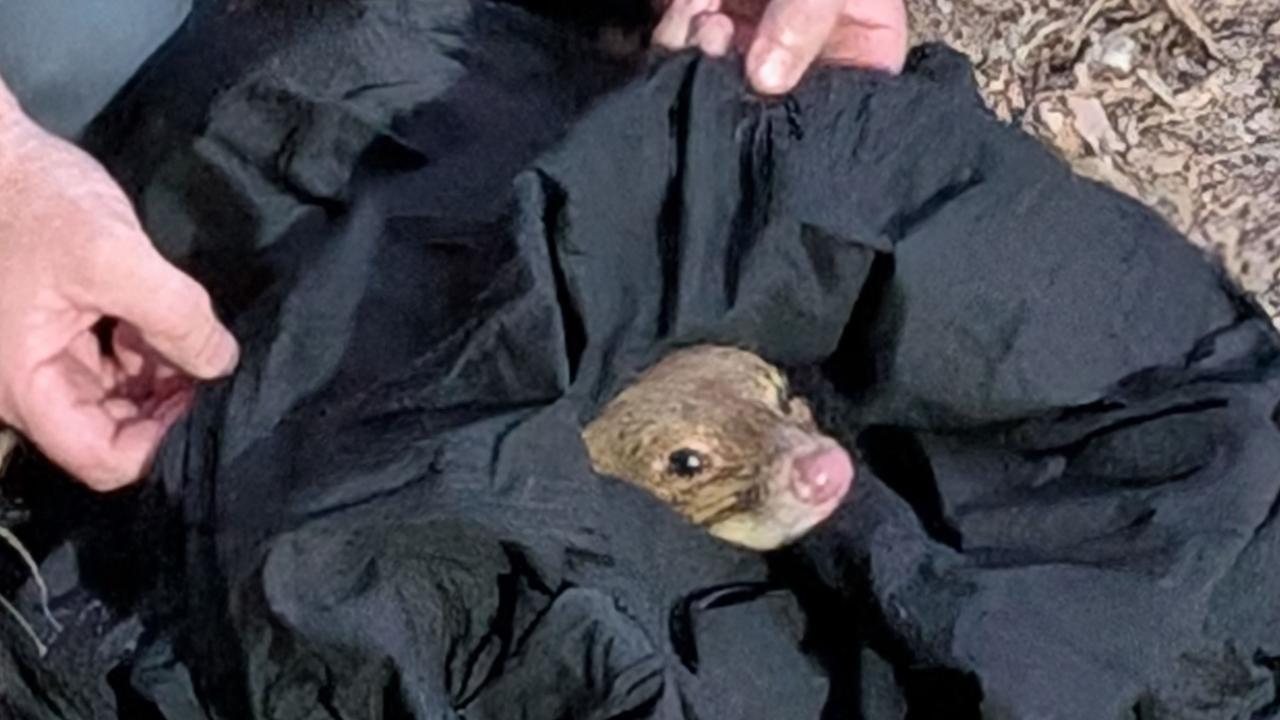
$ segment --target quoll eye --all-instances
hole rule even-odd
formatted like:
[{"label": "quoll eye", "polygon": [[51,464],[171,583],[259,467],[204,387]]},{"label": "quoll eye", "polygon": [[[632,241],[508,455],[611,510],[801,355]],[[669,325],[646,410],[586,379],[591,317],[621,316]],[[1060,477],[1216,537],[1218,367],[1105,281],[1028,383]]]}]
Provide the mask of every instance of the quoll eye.
[{"label": "quoll eye", "polygon": [[672,453],[669,457],[668,472],[681,477],[694,477],[706,469],[707,462],[703,455],[693,450],[687,449],[681,449]]}]

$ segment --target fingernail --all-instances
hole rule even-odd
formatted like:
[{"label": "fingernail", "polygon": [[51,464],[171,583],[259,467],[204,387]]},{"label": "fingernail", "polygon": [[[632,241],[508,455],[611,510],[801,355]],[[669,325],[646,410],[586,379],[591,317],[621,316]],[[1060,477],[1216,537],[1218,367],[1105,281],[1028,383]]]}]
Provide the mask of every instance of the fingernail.
[{"label": "fingernail", "polygon": [[765,90],[778,91],[786,87],[791,66],[791,57],[783,50],[775,49],[768,53],[758,72],[758,80]]}]

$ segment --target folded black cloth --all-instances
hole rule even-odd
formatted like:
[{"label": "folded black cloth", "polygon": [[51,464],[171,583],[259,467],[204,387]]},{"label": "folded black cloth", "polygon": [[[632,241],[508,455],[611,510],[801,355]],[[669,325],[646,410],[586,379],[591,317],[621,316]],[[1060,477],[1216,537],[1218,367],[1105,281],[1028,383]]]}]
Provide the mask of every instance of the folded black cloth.
[{"label": "folded black cloth", "polygon": [[[593,20],[576,24],[506,3],[366,3],[299,3],[205,16],[171,44],[97,124],[88,141],[137,199],[156,241],[210,287],[245,348],[240,372],[208,390],[167,440],[152,479],[129,493],[102,499],[64,489],[35,492],[32,526],[65,628],[40,660],[7,624],[0,709],[16,717],[259,718],[1263,718],[1275,713],[1280,649],[1280,539],[1275,518],[1280,472],[1280,337],[1217,268],[1146,207],[1070,172],[1050,151],[985,111],[963,58],[941,46],[918,47],[902,76],[819,68],[788,98],[765,101],[746,92],[738,62],[680,54],[638,65],[600,50]],[[645,363],[675,345],[703,341],[737,343],[787,367],[830,431],[859,453],[858,486],[833,518],[795,546],[764,555],[734,549],[687,525],[645,493],[590,472],[578,427]],[[73,496],[76,520],[50,521]],[[38,621],[29,582],[19,596]]]}]

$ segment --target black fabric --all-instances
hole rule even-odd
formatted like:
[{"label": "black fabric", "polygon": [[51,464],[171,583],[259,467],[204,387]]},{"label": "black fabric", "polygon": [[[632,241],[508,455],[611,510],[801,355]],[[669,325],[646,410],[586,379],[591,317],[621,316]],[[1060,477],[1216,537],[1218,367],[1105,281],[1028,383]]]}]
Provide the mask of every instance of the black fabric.
[{"label": "black fabric", "polygon": [[[29,581],[18,595],[52,649],[41,660],[6,621],[0,714],[26,718],[1273,718],[1280,635],[1277,504],[1280,481],[1280,339],[1261,312],[1151,210],[1073,174],[1047,150],[984,111],[964,60],[941,46],[918,48],[902,77],[822,69],[786,100],[764,101],[745,93],[738,63],[680,55],[637,67],[596,50],[594,30],[504,3],[301,3],[200,16],[156,59],[98,124],[88,143],[126,184],[160,245],[210,286],[245,347],[238,375],[203,392],[194,411],[168,438],[153,477],[139,489],[101,499],[59,483],[30,482],[25,534],[43,559],[63,633],[39,622]],[[739,343],[787,366],[828,427],[860,455],[857,489],[834,517],[797,546],[764,556],[731,548],[686,525],[642,492],[590,472],[577,427],[642,365],[673,345],[708,340]]]}]

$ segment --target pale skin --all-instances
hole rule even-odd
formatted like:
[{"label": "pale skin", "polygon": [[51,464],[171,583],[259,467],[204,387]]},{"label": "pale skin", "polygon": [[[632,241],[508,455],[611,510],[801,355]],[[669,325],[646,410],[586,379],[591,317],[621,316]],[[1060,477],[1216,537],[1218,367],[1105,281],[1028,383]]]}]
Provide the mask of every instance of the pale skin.
[{"label": "pale skin", "polygon": [[[210,380],[230,373],[240,352],[234,338],[215,316],[206,290],[162,258],[140,226],[133,207],[108,173],[82,150],[43,131],[26,117],[7,88],[0,85],[0,421],[22,433],[51,459],[89,487],[103,491],[117,489],[138,479],[149,465],[164,434],[189,406],[195,380]],[[93,327],[105,317],[120,319],[106,354],[102,353]]]},{"label": "pale skin", "polygon": [[697,47],[710,56],[725,56],[732,48],[744,55],[748,79],[755,90],[767,96],[791,91],[810,67],[819,63],[881,70],[897,74],[902,68],[907,54],[908,30],[904,0],[655,0],[664,14],[653,32],[654,44],[671,49]]},{"label": "pale skin", "polygon": [[[228,376],[239,362],[239,344],[215,314],[207,291],[160,255],[142,228],[133,206],[104,168],[82,150],[44,131],[31,121],[0,78],[0,425],[14,428],[72,476],[93,490],[110,491],[132,484],[147,472],[164,435],[190,407],[196,384]],[[904,0],[656,0],[663,15],[653,32],[654,44],[673,49],[697,47],[710,56],[722,56],[735,48],[744,55],[749,82],[761,94],[780,94],[793,88],[812,64],[822,63],[900,71],[908,49]],[[103,353],[94,329],[106,317],[117,322]]]}]

